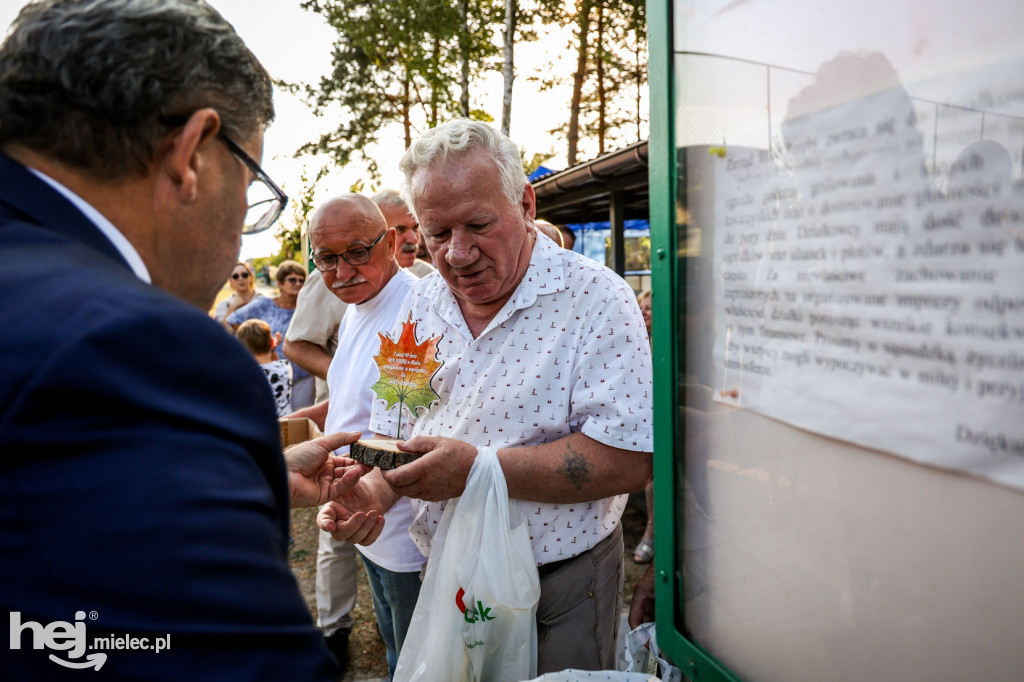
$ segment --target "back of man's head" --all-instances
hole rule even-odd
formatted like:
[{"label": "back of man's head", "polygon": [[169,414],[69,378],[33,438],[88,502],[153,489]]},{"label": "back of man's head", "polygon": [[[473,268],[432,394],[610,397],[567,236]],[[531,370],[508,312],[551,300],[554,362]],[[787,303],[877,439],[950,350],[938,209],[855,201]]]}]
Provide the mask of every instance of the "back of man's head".
[{"label": "back of man's head", "polygon": [[562,238],[563,247],[573,251],[576,240],[576,235],[574,231],[566,225],[560,225],[562,224],[556,226],[561,234]]},{"label": "back of man's head", "polygon": [[104,181],[144,175],[169,127],[201,107],[211,107],[219,113],[224,134],[247,140],[273,118],[271,78],[228,23],[203,0],[42,0],[22,8],[0,50],[0,150],[15,143]]},{"label": "back of man's head", "polygon": [[445,123],[427,131],[411,144],[401,160],[400,167],[405,177],[402,187],[402,195],[411,213],[415,214],[415,206],[411,195],[412,177],[418,170],[446,164],[450,161],[480,149],[484,150],[493,160],[498,170],[503,194],[513,206],[521,201],[524,188],[528,182],[517,145],[508,137],[482,122],[462,118]]},{"label": "back of man's head", "polygon": [[536,229],[540,232],[544,234],[560,247],[564,247],[562,236],[562,234],[556,226],[549,222],[541,219],[536,219],[534,222]]}]

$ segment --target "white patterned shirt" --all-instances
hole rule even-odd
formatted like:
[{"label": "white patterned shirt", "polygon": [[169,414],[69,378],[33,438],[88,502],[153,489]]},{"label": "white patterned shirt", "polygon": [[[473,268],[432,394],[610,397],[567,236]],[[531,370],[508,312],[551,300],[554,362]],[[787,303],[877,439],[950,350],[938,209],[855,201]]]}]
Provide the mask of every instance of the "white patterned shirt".
[{"label": "white patterned shirt", "polygon": [[[645,326],[633,291],[616,273],[586,257],[559,247],[549,240],[537,239],[527,272],[508,302],[475,340],[453,295],[438,272],[421,279],[408,297],[393,334],[396,340],[411,310],[418,344],[438,335],[437,360],[443,363],[430,383],[441,401],[411,417],[407,410],[402,419],[414,423],[413,435],[448,436],[477,446],[506,447],[539,445],[579,431],[611,447],[644,452],[652,452],[652,388],[651,357]],[[528,521],[537,565],[566,559],[588,550],[613,531],[625,509],[626,494],[588,502],[559,504],[516,501]],[[446,503],[420,502],[411,534],[425,555]],[[395,433],[399,407],[386,412],[384,400],[374,400],[371,429],[382,434]]]}]

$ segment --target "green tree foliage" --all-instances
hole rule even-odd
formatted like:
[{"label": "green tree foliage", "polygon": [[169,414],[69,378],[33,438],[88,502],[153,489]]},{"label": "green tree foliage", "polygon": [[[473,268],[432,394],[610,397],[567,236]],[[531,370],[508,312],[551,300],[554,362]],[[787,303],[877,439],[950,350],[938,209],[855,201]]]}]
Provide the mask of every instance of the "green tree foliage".
[{"label": "green tree foliage", "polygon": [[[576,69],[572,76],[572,94],[567,121],[550,132],[565,135],[569,166],[579,162],[581,144],[592,152],[589,156],[596,156],[617,147],[640,139],[643,123],[647,120],[643,100],[647,87],[646,76],[647,63],[645,3],[641,0],[576,0],[572,4],[554,0],[539,0],[538,14],[543,21],[572,29],[573,38],[568,47],[576,53]],[[566,82],[565,77],[555,74],[538,79],[543,90]]]},{"label": "green tree foliage", "polygon": [[500,20],[502,5],[496,0],[305,0],[300,6],[323,16],[338,33],[332,48],[332,69],[315,84],[281,84],[287,89],[303,95],[318,116],[329,115],[339,122],[336,128],[301,147],[297,154],[325,153],[338,165],[345,165],[355,158],[366,162],[369,177],[378,178],[377,164],[365,151],[375,142],[379,133],[391,123],[402,123],[406,147],[410,144],[415,130],[431,127],[459,113],[461,100],[465,99],[468,112],[470,78],[463,79],[464,64],[471,77],[495,66],[492,62],[498,50],[492,39],[495,22]]},{"label": "green tree foliage", "polygon": [[645,3],[637,0],[596,0],[596,35],[592,52],[593,72],[584,89],[581,105],[581,128],[585,136],[596,141],[598,155],[625,144],[641,140],[643,122],[647,120],[643,106],[643,98],[646,91],[647,52]]},{"label": "green tree foliage", "polygon": [[524,169],[527,175],[531,174],[546,162],[556,155],[553,153],[535,153],[528,159],[524,158]]},{"label": "green tree foliage", "polygon": [[285,260],[301,260],[301,231],[300,226],[280,223],[275,233],[275,237],[280,245],[280,249],[278,253],[271,258],[271,264],[276,265]]},{"label": "green tree foliage", "polygon": [[285,260],[303,261],[303,227],[308,224],[308,219],[314,208],[314,201],[316,184],[327,174],[328,168],[323,166],[316,171],[315,175],[311,180],[309,168],[304,166],[300,176],[301,188],[294,196],[290,196],[289,205],[291,207],[290,220],[280,219],[275,233],[275,237],[280,245],[280,251],[269,259],[269,264],[276,265]]}]

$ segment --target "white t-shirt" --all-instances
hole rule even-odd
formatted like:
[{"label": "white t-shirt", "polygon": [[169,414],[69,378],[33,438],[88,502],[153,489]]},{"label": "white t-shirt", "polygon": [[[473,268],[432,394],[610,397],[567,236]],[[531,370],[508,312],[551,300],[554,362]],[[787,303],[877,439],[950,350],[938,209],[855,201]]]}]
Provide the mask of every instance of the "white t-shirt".
[{"label": "white t-shirt", "polygon": [[[375,396],[370,387],[380,378],[375,358],[380,348],[379,332],[387,334],[397,318],[403,301],[418,279],[406,270],[400,270],[388,283],[381,292],[367,302],[348,306],[338,328],[338,349],[334,355],[327,376],[331,396],[325,425],[327,434],[342,431],[362,432],[364,438],[371,438],[375,433],[369,426],[371,403]],[[356,545],[359,551],[375,563],[390,571],[406,573],[419,572],[425,559],[410,538],[409,531],[414,516],[411,501],[402,497],[385,515],[385,525],[381,535],[371,546]],[[346,447],[338,450],[339,455],[348,451]]]},{"label": "white t-shirt", "polygon": [[[309,274],[305,283],[298,296],[295,310],[284,338],[291,342],[302,341],[311,343],[322,348],[329,354],[333,356],[337,347],[338,327],[348,305],[328,289],[319,270],[313,269]],[[418,278],[425,276],[435,269],[429,264],[418,260],[407,269]],[[326,382],[316,377],[316,402],[321,402],[329,397],[329,390]]]},{"label": "white t-shirt", "polygon": [[[439,335],[437,359],[443,363],[431,382],[441,401],[414,419],[413,435],[450,436],[478,446],[504,447],[537,445],[579,431],[609,446],[647,453],[653,451],[651,355],[645,325],[634,294],[625,281],[609,269],[584,256],[558,247],[550,239],[537,239],[526,274],[509,301],[475,340],[454,297],[438,273],[420,280],[402,308],[397,321],[404,322],[411,311],[418,343]],[[586,502],[559,504],[516,501],[527,520],[538,565],[565,559],[586,551],[612,532],[622,515],[627,495]],[[445,504],[419,501],[413,537],[425,555]],[[384,401],[375,401],[370,427],[381,434],[393,432],[398,410],[385,411]]]}]

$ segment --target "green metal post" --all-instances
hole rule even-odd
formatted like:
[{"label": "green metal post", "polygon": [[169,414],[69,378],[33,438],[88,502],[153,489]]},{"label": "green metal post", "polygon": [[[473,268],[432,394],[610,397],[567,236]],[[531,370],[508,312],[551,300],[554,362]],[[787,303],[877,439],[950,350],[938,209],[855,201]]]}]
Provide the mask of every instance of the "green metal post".
[{"label": "green metal post", "polygon": [[682,608],[683,555],[676,511],[682,504],[682,477],[675,477],[675,461],[684,457],[682,423],[676,417],[679,408],[677,388],[680,372],[684,370],[683,339],[678,338],[678,320],[685,315],[685,300],[678,296],[680,278],[686,278],[686,271],[680,268],[676,223],[677,189],[679,172],[675,139],[673,20],[672,0],[650,0],[647,4],[649,62],[650,114],[649,173],[653,300],[655,536],[656,628],[659,646],[689,679],[700,682],[739,682],[737,678],[700,647],[686,637]]}]

